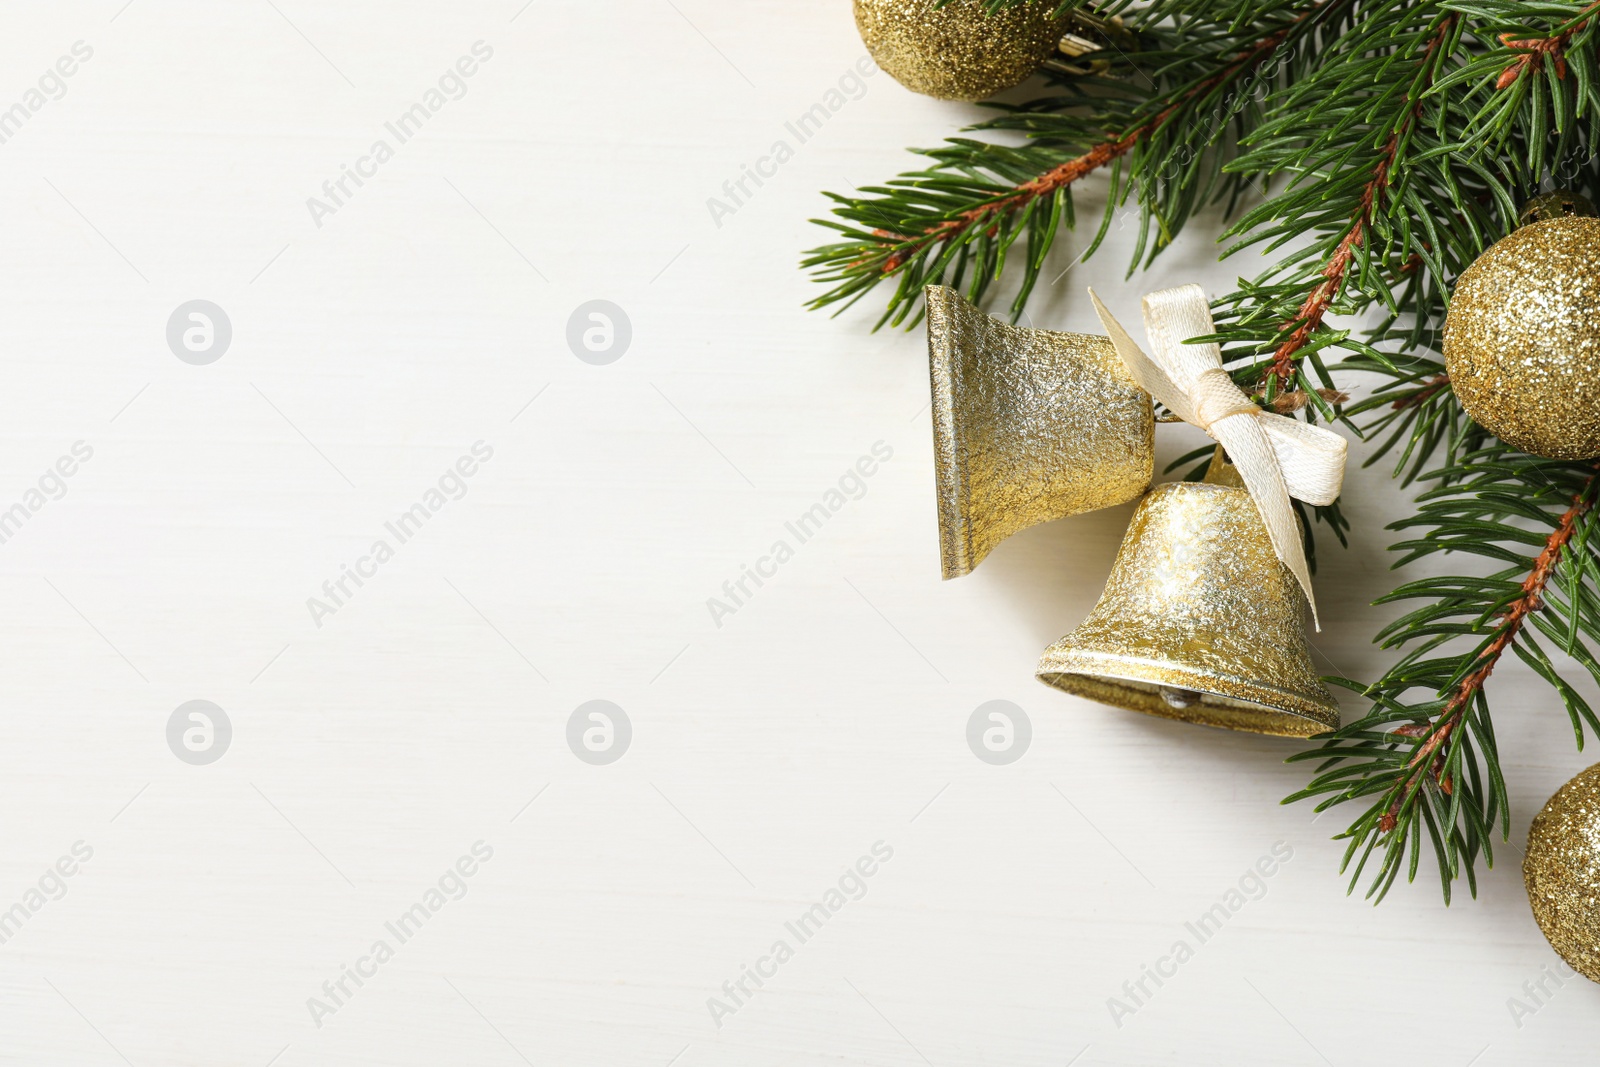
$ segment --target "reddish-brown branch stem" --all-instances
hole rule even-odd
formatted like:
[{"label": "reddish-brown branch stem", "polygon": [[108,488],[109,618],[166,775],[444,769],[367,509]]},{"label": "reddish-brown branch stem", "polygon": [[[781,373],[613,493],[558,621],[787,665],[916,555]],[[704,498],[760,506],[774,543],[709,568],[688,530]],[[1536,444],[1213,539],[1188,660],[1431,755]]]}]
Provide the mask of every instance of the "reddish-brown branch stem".
[{"label": "reddish-brown branch stem", "polygon": [[[1398,823],[1398,815],[1407,797],[1426,774],[1439,775],[1444,757],[1443,745],[1466,718],[1466,712],[1507,649],[1511,647],[1530,615],[1542,606],[1542,596],[1563,551],[1574,534],[1578,522],[1592,507],[1591,491],[1600,476],[1600,463],[1548,537],[1522,585],[1520,594],[1507,608],[1493,638],[1478,656],[1475,668],[1456,684],[1433,726],[1406,764],[1412,771],[1396,790],[1391,804],[1378,823],[1381,832],[1391,831]],[[1414,724],[1391,731],[1399,736],[1416,737],[1429,729],[1423,724]],[[1450,792],[1448,778],[1441,779],[1441,787]]]},{"label": "reddish-brown branch stem", "polygon": [[899,240],[900,244],[884,261],[880,271],[890,274],[928,245],[951,240],[986,222],[993,228],[1001,217],[1072,184],[1091,173],[1116,161],[1164,126],[1185,104],[1206,94],[1266,59],[1304,22],[1323,10],[1321,3],[1300,15],[1294,22],[1237,54],[1224,68],[1190,88],[1152,118],[1119,135],[1109,137],[1081,155],[1060,164],[998,198],[933,225],[913,237],[884,230],[874,230],[874,236]]},{"label": "reddish-brown branch stem", "polygon": [[1517,39],[1511,34],[1503,34],[1500,38],[1502,44],[1511,49],[1523,53],[1506,66],[1496,83],[1496,90],[1508,88],[1524,75],[1539,73],[1547,57],[1553,64],[1558,78],[1564,79],[1566,74],[1565,49],[1572,36],[1583,29],[1600,6],[1600,0],[1595,1],[1578,14],[1577,20],[1565,31],[1548,37]]},{"label": "reddish-brown branch stem", "polygon": [[[1342,288],[1357,250],[1365,240],[1374,211],[1380,208],[1402,139],[1420,114],[1420,93],[1418,99],[1389,138],[1374,167],[1350,226],[1319,273],[1320,280],[1308,294],[1295,316],[1283,327],[1295,326],[1292,334],[1279,345],[1264,377],[1264,381],[1275,380],[1278,389],[1287,388],[1295,373],[1298,353],[1310,340]],[[1430,42],[1422,60],[1425,69],[1431,67],[1436,54],[1448,38],[1454,24],[1454,15],[1443,20]]]},{"label": "reddish-brown branch stem", "polygon": [[[1171,113],[1170,107],[1153,120],[1118,138],[1102,142],[1086,153],[1059,165],[1015,189],[1012,193],[932,226],[916,237],[910,238],[885,261],[882,268],[884,273],[893,272],[908,258],[929,244],[952,239],[976,225],[997,220],[1000,216],[1023,206],[1031,200],[1051,194],[1124,155]],[[897,237],[902,236],[883,231],[874,231],[877,236]]]}]

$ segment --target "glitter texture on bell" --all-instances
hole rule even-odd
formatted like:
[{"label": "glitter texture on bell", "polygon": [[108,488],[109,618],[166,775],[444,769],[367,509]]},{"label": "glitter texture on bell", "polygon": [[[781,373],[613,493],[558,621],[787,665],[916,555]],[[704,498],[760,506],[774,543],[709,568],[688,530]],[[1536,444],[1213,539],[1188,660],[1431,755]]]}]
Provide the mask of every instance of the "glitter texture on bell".
[{"label": "glitter texture on bell", "polygon": [[1170,482],[1151,490],[1136,509],[1102,597],[1088,618],[1044,653],[1036,674],[1045,684],[1101,703],[1188,722],[1276,736],[1308,737],[1338,727],[1340,711],[1311,664],[1304,628],[1306,600],[1293,575],[1277,558],[1256,505],[1218,449],[1204,482]]},{"label": "glitter texture on bell", "polygon": [[1106,337],[1014,327],[988,316],[949,287],[928,286],[926,301],[942,570],[946,579],[969,574],[996,544],[1017,531],[1039,523],[1132,500],[1148,489],[1153,473],[1154,406]]},{"label": "glitter texture on bell", "polygon": [[982,0],[954,0],[940,8],[934,0],[854,0],[856,26],[875,63],[909,90],[943,99],[976,101],[1021,83],[1058,50],[1065,30],[1073,21],[1070,14],[1057,16],[1058,0],[1034,0],[987,15]]}]

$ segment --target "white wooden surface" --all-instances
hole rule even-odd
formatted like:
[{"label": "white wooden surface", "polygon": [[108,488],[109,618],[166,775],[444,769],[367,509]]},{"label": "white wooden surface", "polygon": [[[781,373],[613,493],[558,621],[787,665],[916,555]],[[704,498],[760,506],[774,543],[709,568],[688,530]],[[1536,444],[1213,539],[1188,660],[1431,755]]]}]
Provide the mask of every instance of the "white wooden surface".
[{"label": "white wooden surface", "polygon": [[[35,1065],[506,1064],[620,1065],[1505,1064],[1578,1061],[1599,1037],[1600,990],[1575,979],[1533,1002],[1523,988],[1558,963],[1530,919],[1512,846],[1478,893],[1444,909],[1431,871],[1377,909],[1343,895],[1334,817],[1276,803],[1305,780],[1286,743],[1151,720],[1064,697],[1031,679],[1037,655],[1093,605],[1129,514],[1126,507],[1024,532],[961,582],[939,582],[922,336],[868,332],[870,309],[833,319],[800,310],[815,289],[795,267],[827,189],[884,179],[977,110],[913,97],[881,74],[850,80],[862,53],[845,4],[473,0],[469,2],[80,0],[5,7],[0,108],[24,96],[78,40],[94,52],[0,149],[4,217],[0,510],[82,440],[94,454],[0,549],[5,727],[0,763],[0,911],[21,903],[27,918],[0,948],[0,1062]],[[1351,470],[1352,550],[1324,550],[1322,668],[1368,677],[1384,663],[1367,642],[1386,614],[1366,604],[1392,584],[1382,528],[1400,499],[1382,471]],[[1520,841],[1537,806],[1584,763],[1551,696],[1508,661],[1492,681]],[[1140,289],[1197,279],[1215,291],[1254,264],[1219,267],[1200,223],[1145,278],[1122,282],[1129,233],[1037,296],[1035,324],[1090,330],[1086,282],[1131,308]],[[879,440],[894,451],[852,500],[719,628],[705,606]],[[319,628],[306,606],[480,440],[493,458]],[[980,763],[964,741],[968,715],[992,698],[1017,702],[1032,720],[1031,749],[1009,767]],[[232,347],[205,367],[175,359],[163,332],[174,307],[199,297],[225,309]],[[623,759],[592,767],[567,748],[568,715],[593,698],[625,708],[634,735]],[[192,767],[167,748],[172,710],[198,698],[225,708],[234,736],[223,759]],[[633,341],[616,363],[590,366],[567,348],[568,315],[592,298],[624,308]],[[384,130],[480,40],[493,54],[405,145]],[[877,842],[893,856],[803,945],[786,929]],[[493,853],[405,944],[386,930],[481,840]],[[1186,930],[1279,844],[1293,854],[1206,944]],[[319,228],[305,203],[382,137],[396,150]],[[716,1021],[707,1004],[783,939],[794,950],[752,1000]],[[706,202],[784,139],[794,151],[734,212],[715,219]],[[1107,1005],[1182,940],[1196,951],[1131,1015]],[[329,1014],[307,1005],[383,939],[394,954]],[[842,104],[804,145],[785,126],[842,83]],[[93,854],[60,882],[45,872],[79,842]],[[1194,444],[1183,430],[1163,429],[1165,456]],[[1065,237],[1052,278],[1084,246]]]}]

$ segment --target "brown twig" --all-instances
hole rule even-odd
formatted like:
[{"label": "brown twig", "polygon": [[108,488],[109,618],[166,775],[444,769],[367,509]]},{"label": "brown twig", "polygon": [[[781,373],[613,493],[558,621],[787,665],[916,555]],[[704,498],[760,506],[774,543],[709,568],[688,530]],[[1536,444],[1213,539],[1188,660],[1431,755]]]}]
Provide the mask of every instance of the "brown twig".
[{"label": "brown twig", "polygon": [[[1465,712],[1486,682],[1506,650],[1511,647],[1530,615],[1542,606],[1542,595],[1565,547],[1575,532],[1577,523],[1593,506],[1591,492],[1600,478],[1600,463],[1595,472],[1575,495],[1534,562],[1517,598],[1508,606],[1491,641],[1477,656],[1474,669],[1457,683],[1432,725],[1419,723],[1403,726],[1390,733],[1407,737],[1426,737],[1406,764],[1412,772],[1393,789],[1394,797],[1379,821],[1380,833],[1394,830],[1403,803],[1426,774],[1438,778],[1444,759],[1443,745],[1465,719]],[[1447,794],[1452,790],[1446,777],[1440,784]]]},{"label": "brown twig", "polygon": [[1577,19],[1565,31],[1548,37],[1518,39],[1512,34],[1502,34],[1499,41],[1508,48],[1523,53],[1506,66],[1496,83],[1496,90],[1505,90],[1526,74],[1535,74],[1542,70],[1547,58],[1553,63],[1558,79],[1564,79],[1566,75],[1565,49],[1572,36],[1581,31],[1600,7],[1599,0],[1578,13]]}]

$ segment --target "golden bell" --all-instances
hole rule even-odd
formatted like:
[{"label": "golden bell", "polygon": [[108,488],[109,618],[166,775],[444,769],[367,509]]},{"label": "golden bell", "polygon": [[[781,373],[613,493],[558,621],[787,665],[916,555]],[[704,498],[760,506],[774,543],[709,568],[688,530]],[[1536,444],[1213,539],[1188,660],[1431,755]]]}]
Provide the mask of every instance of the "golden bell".
[{"label": "golden bell", "polygon": [[1138,385],[1107,337],[1014,327],[986,315],[951,288],[931,285],[925,290],[943,578],[969,574],[996,544],[1017,531],[1039,523],[1129,501],[1149,487],[1153,472],[1154,417],[1151,397]]},{"label": "golden bell", "polygon": [[1279,736],[1308,737],[1339,726],[1339,709],[1312,666],[1304,630],[1305,597],[1292,574],[1277,558],[1253,500],[1218,450],[1205,481],[1166,483],[1151,491],[1136,509],[1102,597],[1088,618],[1044,653],[1036,674],[1046,684],[1102,703],[1183,721]]}]

